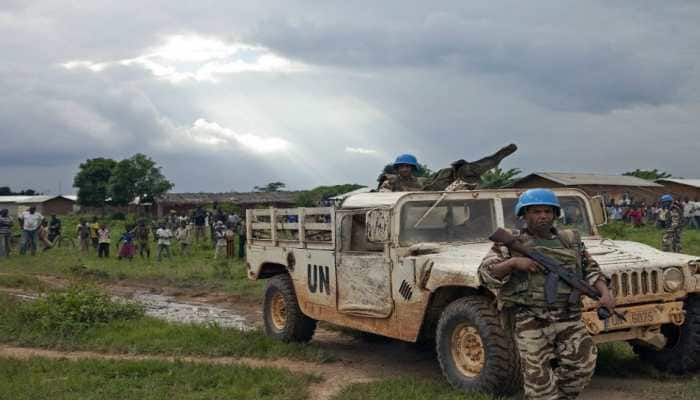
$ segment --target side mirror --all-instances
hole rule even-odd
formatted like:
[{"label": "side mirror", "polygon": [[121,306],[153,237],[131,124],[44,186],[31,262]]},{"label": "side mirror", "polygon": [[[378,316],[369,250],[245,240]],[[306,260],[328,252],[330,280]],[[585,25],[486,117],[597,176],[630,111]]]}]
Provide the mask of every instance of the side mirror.
[{"label": "side mirror", "polygon": [[375,209],[367,212],[366,215],[366,225],[367,241],[374,243],[385,243],[389,241],[390,237],[391,215],[390,210],[384,209]]},{"label": "side mirror", "polygon": [[592,201],[591,203],[595,226],[601,226],[607,224],[608,220],[605,206],[603,197],[599,195],[592,197]]}]

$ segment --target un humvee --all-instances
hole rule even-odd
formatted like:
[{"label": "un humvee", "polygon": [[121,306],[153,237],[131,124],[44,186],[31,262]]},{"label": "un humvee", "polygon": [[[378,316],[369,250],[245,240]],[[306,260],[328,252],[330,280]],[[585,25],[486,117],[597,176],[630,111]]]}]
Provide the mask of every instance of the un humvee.
[{"label": "un humvee", "polygon": [[[434,340],[440,365],[447,380],[456,388],[508,395],[518,389],[520,378],[518,357],[504,317],[497,308],[494,294],[482,285],[476,269],[493,244],[487,238],[497,227],[516,228],[519,222],[512,212],[520,192],[516,190],[476,190],[452,192],[365,193],[349,196],[335,206],[326,208],[260,209],[247,211],[247,272],[250,279],[269,279],[264,300],[264,325],[267,334],[282,341],[309,341],[313,336],[317,320],[409,342]],[[700,257],[662,252],[641,243],[603,239],[598,235],[597,226],[606,222],[602,202],[574,189],[554,189],[563,207],[557,226],[577,229],[592,256],[611,279],[611,288],[625,321],[615,318],[602,321],[597,318],[595,302],[584,299],[583,321],[596,342],[630,341],[642,359],[652,362],[659,368],[681,374],[700,368]]]}]

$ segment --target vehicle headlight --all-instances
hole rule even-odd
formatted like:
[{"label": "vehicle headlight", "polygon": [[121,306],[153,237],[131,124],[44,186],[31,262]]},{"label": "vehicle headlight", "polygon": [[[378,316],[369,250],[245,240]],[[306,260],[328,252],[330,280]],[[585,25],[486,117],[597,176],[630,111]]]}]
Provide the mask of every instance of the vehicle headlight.
[{"label": "vehicle headlight", "polygon": [[683,285],[684,277],[682,271],[678,268],[673,267],[666,269],[663,273],[664,287],[667,291],[672,292],[681,289]]},{"label": "vehicle headlight", "polygon": [[696,274],[700,273],[700,260],[693,260],[688,263],[689,269],[691,274]]}]

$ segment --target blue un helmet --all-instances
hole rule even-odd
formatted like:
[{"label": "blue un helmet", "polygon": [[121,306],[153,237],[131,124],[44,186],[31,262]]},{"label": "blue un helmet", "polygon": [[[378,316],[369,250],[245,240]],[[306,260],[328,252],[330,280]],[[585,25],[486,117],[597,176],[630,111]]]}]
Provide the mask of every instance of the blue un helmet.
[{"label": "blue un helmet", "polygon": [[411,165],[412,167],[417,169],[418,168],[418,164],[417,159],[414,155],[408,154],[402,154],[397,157],[393,165],[396,167],[403,164],[407,165]]},{"label": "blue un helmet", "polygon": [[666,195],[661,196],[660,200],[662,203],[665,202],[673,202],[673,199],[672,195],[668,194],[664,194]]},{"label": "blue un helmet", "polygon": [[524,213],[525,207],[539,205],[551,206],[555,208],[555,213],[557,217],[559,216],[561,207],[558,199],[554,193],[551,190],[538,188],[528,190],[521,195],[518,200],[515,207],[515,215],[519,217]]}]

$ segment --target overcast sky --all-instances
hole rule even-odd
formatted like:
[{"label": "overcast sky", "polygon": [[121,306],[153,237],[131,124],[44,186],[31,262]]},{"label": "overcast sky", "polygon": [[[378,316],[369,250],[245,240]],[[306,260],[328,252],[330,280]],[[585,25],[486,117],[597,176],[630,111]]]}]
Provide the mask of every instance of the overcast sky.
[{"label": "overcast sky", "polygon": [[474,160],[514,141],[520,149],[502,164],[531,171],[619,173],[630,170],[657,168],[685,178],[700,178],[700,1],[440,1],[146,1],[52,1],[2,0],[0,18],[0,186],[69,193],[78,165],[89,157],[125,158],[141,151],[154,159],[175,184],[174,192],[246,190],[271,181],[283,181],[293,190],[338,183],[373,184],[380,169],[398,154],[410,152],[435,170],[459,158]]}]

